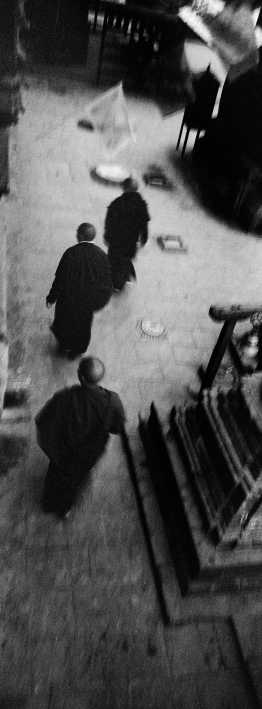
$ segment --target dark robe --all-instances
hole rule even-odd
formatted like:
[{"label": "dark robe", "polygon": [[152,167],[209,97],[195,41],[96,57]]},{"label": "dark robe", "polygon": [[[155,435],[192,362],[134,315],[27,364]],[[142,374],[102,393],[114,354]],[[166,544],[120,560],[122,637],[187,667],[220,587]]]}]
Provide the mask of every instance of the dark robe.
[{"label": "dark robe", "polygon": [[225,82],[220,102],[217,124],[217,131],[221,142],[227,145],[229,150],[237,157],[243,153],[249,160],[255,162],[261,169],[262,165],[262,141],[261,137],[262,115],[262,60],[260,60],[260,64],[256,67],[240,77],[235,81],[231,83]]},{"label": "dark robe", "polygon": [[79,488],[85,480],[87,474],[102,454],[105,448],[110,433],[119,434],[124,426],[125,414],[121,401],[117,394],[96,385],[84,386],[76,385],[57,392],[45,405],[36,416],[37,438],[39,444],[50,460],[50,464],[45,481],[43,503],[46,511],[54,512],[62,517],[71,506],[75,499]]},{"label": "dark robe", "polygon": [[52,327],[53,332],[60,343],[65,349],[71,349],[77,352],[84,352],[87,348],[90,341],[93,312],[102,308],[109,301],[112,291],[112,280],[109,260],[103,250],[94,244],[87,242],[81,242],[67,249],[62,257],[58,266],[52,287],[47,298],[48,304],[56,303],[54,321]]},{"label": "dark robe", "polygon": [[210,201],[211,205],[227,216],[237,218],[243,229],[252,230],[259,216],[259,230],[261,223],[261,217],[259,213],[262,197],[262,182],[261,178],[262,162],[262,142],[261,137],[262,115],[262,58],[260,50],[260,61],[258,66],[231,82],[227,79],[224,85],[220,101],[218,116],[210,122],[204,137],[199,140],[194,151],[196,164],[199,170],[199,177],[205,197]]},{"label": "dark robe", "polygon": [[125,192],[110,204],[107,211],[105,226],[104,239],[108,246],[108,256],[111,266],[113,283],[113,287],[121,289],[127,280],[136,277],[135,271],[132,261],[136,254],[137,246],[139,239],[144,246],[148,238],[147,225],[150,218],[146,203],[137,191]]}]

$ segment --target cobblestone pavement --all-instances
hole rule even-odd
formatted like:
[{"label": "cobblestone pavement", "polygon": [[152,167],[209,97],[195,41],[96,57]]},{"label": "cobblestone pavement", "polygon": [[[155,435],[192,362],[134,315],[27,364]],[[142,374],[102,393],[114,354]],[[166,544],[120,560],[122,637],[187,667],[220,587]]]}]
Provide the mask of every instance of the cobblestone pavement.
[{"label": "cobblestone pavement", "polygon": [[[97,228],[97,243],[101,245],[106,207],[120,189],[93,182],[89,169],[106,158],[95,134],[82,131],[76,126],[88,102],[97,92],[82,79],[56,72],[29,76],[23,94],[26,111],[13,133],[11,152],[11,195],[3,205],[8,225],[9,290],[8,301],[11,366],[22,375],[31,376],[30,419],[28,423],[28,449],[22,465],[13,465],[0,483],[0,558],[1,636],[0,707],[25,707],[29,709],[140,708],[218,709],[238,703],[243,708],[257,706],[242,667],[228,615],[260,612],[260,597],[244,597],[182,601],[174,579],[172,589],[177,610],[177,624],[167,629],[162,624],[134,496],[120,442],[112,437],[106,453],[96,467],[71,518],[64,524],[42,514],[39,502],[47,461],[36,445],[33,418],[38,409],[55,390],[76,380],[76,363],[58,358],[49,328],[52,315],[45,307],[45,300],[60,254],[74,242],[76,227],[83,221],[93,222]],[[175,401],[183,401],[188,385],[197,386],[196,365],[207,360],[218,333],[208,317],[209,304],[216,302],[259,301],[262,252],[260,240],[230,227],[206,212],[183,176],[180,161],[174,150],[181,118],[180,113],[164,120],[154,102],[129,94],[128,107],[137,132],[137,142],[117,156],[117,161],[129,166],[140,178],[148,164],[160,161],[175,184],[171,192],[140,185],[151,215],[149,244],[137,254],[137,285],[114,297],[106,308],[95,316],[89,352],[100,356],[106,364],[105,384],[117,390],[125,402],[128,418],[127,426],[137,457],[142,460],[136,430],[138,412],[146,413],[153,398],[164,415]],[[155,237],[160,233],[179,233],[188,248],[187,254],[166,254],[159,249]],[[168,336],[159,342],[141,338],[137,325],[141,317],[164,322]],[[248,650],[256,678],[259,654],[258,633],[256,646]],[[157,534],[159,520],[154,510]]]}]

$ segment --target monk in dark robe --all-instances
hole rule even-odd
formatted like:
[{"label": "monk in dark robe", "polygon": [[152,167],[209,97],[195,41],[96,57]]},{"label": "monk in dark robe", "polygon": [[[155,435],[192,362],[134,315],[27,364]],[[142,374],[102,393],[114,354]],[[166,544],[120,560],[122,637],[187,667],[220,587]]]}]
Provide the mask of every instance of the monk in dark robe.
[{"label": "monk in dark robe", "polygon": [[104,365],[98,358],[86,357],[80,361],[78,372],[79,384],[58,391],[45,405],[36,416],[37,438],[40,447],[50,459],[50,463],[44,484],[43,505],[45,511],[55,514],[59,517],[65,517],[69,512],[89,472],[104,451],[110,434],[121,434],[125,420],[125,415],[122,403],[117,394],[98,385],[104,374]]},{"label": "monk in dark robe", "polygon": [[119,291],[124,287],[125,283],[137,278],[132,260],[136,254],[138,243],[144,246],[148,239],[148,222],[150,219],[146,203],[138,192],[138,186],[135,180],[129,178],[123,182],[123,194],[112,202],[108,208],[105,223],[104,241],[108,246],[108,257],[111,265],[113,285],[115,291]]},{"label": "monk in dark robe", "polygon": [[85,352],[91,339],[91,328],[94,312],[104,307],[110,299],[112,292],[112,281],[110,264],[107,256],[101,248],[92,243],[96,233],[93,225],[84,223],[77,228],[77,239],[78,243],[66,250],[61,259],[56,272],[54,281],[46,300],[47,308],[55,303],[55,316],[51,329],[59,343],[61,350],[66,351],[72,357]]}]

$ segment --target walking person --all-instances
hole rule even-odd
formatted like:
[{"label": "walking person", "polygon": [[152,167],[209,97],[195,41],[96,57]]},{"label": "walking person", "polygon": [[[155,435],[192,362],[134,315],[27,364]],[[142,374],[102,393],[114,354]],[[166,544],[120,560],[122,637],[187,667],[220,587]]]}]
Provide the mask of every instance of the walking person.
[{"label": "walking person", "polygon": [[58,391],[44,406],[36,416],[37,440],[39,445],[48,457],[50,462],[45,481],[43,499],[43,507],[46,512],[53,513],[62,518],[68,514],[77,496],[91,469],[104,452],[110,434],[120,434],[123,429],[125,420],[125,412],[119,396],[115,393],[98,385],[99,381],[103,378],[105,370],[103,363],[98,358],[86,357],[81,359],[78,369],[79,384]]},{"label": "walking person", "polygon": [[108,247],[108,257],[111,265],[113,285],[115,291],[120,291],[124,287],[125,283],[136,279],[136,273],[132,260],[136,255],[138,243],[145,245],[148,239],[148,222],[150,219],[146,202],[143,199],[138,191],[138,183],[132,178],[128,178],[123,183],[123,194],[112,202],[108,208],[105,223],[104,240]]},{"label": "walking person", "polygon": [[85,352],[91,339],[91,329],[94,312],[104,307],[110,299],[112,292],[112,281],[110,264],[106,253],[99,247],[93,243],[96,233],[95,227],[88,223],[82,223],[77,230],[77,244],[67,249],[60,260],[51,289],[46,299],[47,308],[55,303],[55,316],[51,328],[62,350],[67,352],[69,356],[74,357]]}]

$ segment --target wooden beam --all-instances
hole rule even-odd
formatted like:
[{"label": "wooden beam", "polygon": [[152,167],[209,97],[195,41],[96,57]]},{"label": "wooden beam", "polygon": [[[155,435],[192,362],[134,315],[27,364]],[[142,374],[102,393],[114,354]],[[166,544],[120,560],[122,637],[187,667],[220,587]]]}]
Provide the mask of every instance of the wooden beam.
[{"label": "wooden beam", "polygon": [[236,321],[244,320],[250,318],[253,314],[262,312],[262,304],[260,303],[256,305],[247,304],[245,305],[234,304],[232,305],[212,305],[209,310],[209,315],[211,319],[217,322],[228,321],[232,319]]}]

